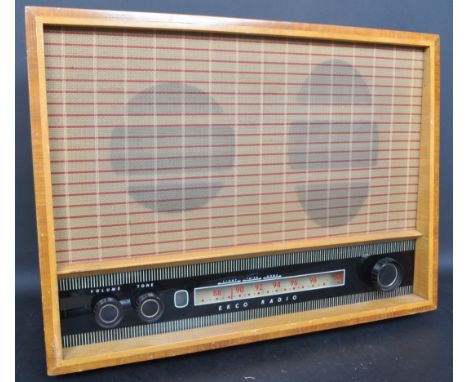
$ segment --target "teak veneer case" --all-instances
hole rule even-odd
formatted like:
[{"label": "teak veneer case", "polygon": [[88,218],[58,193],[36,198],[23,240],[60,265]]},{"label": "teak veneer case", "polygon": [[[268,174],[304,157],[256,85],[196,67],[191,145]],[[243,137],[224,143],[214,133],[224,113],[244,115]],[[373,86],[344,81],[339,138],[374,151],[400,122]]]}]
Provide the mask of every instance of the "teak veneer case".
[{"label": "teak veneer case", "polygon": [[[26,7],[26,36],[27,36],[28,73],[29,73],[30,115],[47,370],[50,376],[178,355],[375,321],[437,309],[437,263],[438,263],[438,178],[439,178],[439,36],[399,31],[217,17],[132,12]],[[182,89],[185,98],[190,90],[200,89],[205,85],[196,85],[207,81],[207,90],[195,100],[201,103],[207,102],[209,109],[185,109],[179,99],[167,98],[177,104],[175,111],[180,114],[184,127],[197,121],[197,114],[207,113],[208,122],[203,121],[209,133],[219,118],[229,118],[229,109],[236,128],[242,126],[242,118],[250,118],[247,112],[243,116],[239,109],[246,110],[250,105],[242,104],[239,89],[246,89],[252,93],[250,88],[242,88],[245,75],[251,87],[262,86],[259,89],[264,93],[256,98],[260,108],[249,109],[261,123],[253,124],[248,132],[261,134],[259,158],[268,153],[276,153],[268,149],[268,141],[281,146],[285,151],[303,143],[293,140],[270,140],[265,132],[267,122],[293,126],[295,122],[289,120],[287,110],[292,110],[294,115],[301,115],[300,107],[309,107],[305,114],[311,115],[311,108],[319,106],[309,92],[305,97],[304,86],[297,86],[298,98],[288,98],[287,93],[272,99],[275,109],[269,109],[266,89],[278,89],[266,80],[283,81],[283,75],[293,78],[301,64],[307,67],[313,58],[330,55],[334,61],[325,61],[317,66],[335,66],[334,79],[308,80],[304,83],[319,89],[320,82],[326,82],[326,89],[333,89],[341,84],[338,83],[340,74],[350,77],[351,84],[341,85],[352,89],[350,121],[361,121],[358,116],[359,107],[365,108],[355,96],[360,93],[359,86],[369,89],[370,102],[375,108],[379,102],[371,99],[379,89],[391,98],[391,104],[378,113],[372,108],[371,112],[374,122],[360,122],[362,126],[350,131],[355,134],[366,134],[358,129],[373,128],[381,114],[383,119],[389,118],[389,127],[401,124],[394,128],[393,134],[400,134],[398,129],[406,128],[404,114],[416,114],[418,126],[409,138],[406,135],[402,139],[405,151],[415,151],[413,158],[418,167],[414,170],[415,184],[413,194],[407,191],[411,189],[406,176],[412,172],[406,163],[404,173],[398,173],[397,166],[390,170],[407,182],[404,190],[406,199],[402,203],[414,203],[414,212],[408,208],[403,213],[409,222],[399,229],[399,215],[390,220],[389,214],[400,212],[388,207],[386,221],[380,229],[380,220],[372,220],[371,213],[386,214],[368,209],[367,224],[361,223],[357,214],[357,225],[364,224],[366,228],[363,232],[351,225],[352,206],[347,205],[348,220],[343,224],[339,217],[326,215],[326,221],[338,223],[332,224],[321,235],[307,235],[307,229],[321,230],[322,226],[311,226],[306,215],[299,224],[305,224],[306,233],[301,240],[285,229],[285,210],[274,212],[260,206],[259,223],[255,227],[261,232],[258,242],[248,244],[243,235],[252,235],[251,228],[242,232],[241,223],[222,236],[210,236],[225,229],[213,220],[213,211],[208,212],[210,243],[199,249],[187,239],[200,240],[201,233],[190,233],[203,229],[190,223],[173,227],[173,232],[166,234],[176,239],[157,242],[167,250],[158,252],[157,249],[153,255],[141,255],[136,248],[147,245],[131,232],[128,246],[122,249],[119,233],[111,232],[113,237],[104,239],[102,221],[97,223],[97,229],[91,229],[88,234],[101,240],[96,247],[97,258],[89,259],[80,253],[92,251],[79,242],[86,239],[80,236],[76,241],[69,242],[71,236],[76,237],[75,222],[61,223],[69,218],[73,208],[69,203],[63,216],[58,212],[61,200],[57,192],[61,190],[59,178],[66,181],[81,180],[79,172],[88,167],[75,167],[71,160],[89,160],[86,153],[94,148],[104,148],[97,158],[105,159],[107,143],[97,142],[97,134],[107,134],[105,129],[72,129],[75,118],[82,118],[80,112],[91,110],[89,124],[100,127],[107,118],[113,126],[124,125],[126,146],[132,130],[127,126],[133,121],[132,109],[121,109],[126,112],[121,116],[111,104],[119,104],[114,98],[108,105],[99,103],[106,97],[98,92],[109,88],[126,104],[148,101],[151,116],[154,110],[156,115],[150,118],[163,118],[159,102],[153,98],[126,98],[125,92],[145,93],[140,88],[152,91]],[[404,252],[406,249],[415,256],[410,266],[412,277],[404,293],[385,295],[385,290],[376,295],[373,291],[350,300],[337,295],[317,295],[318,297],[327,297],[314,308],[293,308],[294,304],[275,306],[264,315],[260,309],[246,310],[227,321],[209,322],[211,315],[208,314],[201,320],[191,317],[191,311],[183,317],[186,327],[181,327],[179,321],[166,321],[157,324],[138,324],[125,332],[126,329],[100,329],[90,334],[74,335],[73,330],[65,326],[62,300],[78,293],[113,292],[112,285],[119,290],[122,285],[141,286],[139,276],[152,274],[156,294],[167,279],[168,291],[172,291],[170,283],[177,279],[183,291],[178,297],[184,299],[185,288],[187,291],[187,304],[192,304],[195,297],[200,305],[203,297],[199,290],[197,279],[208,285],[215,283],[217,277],[224,277],[224,281],[214,285],[225,285],[229,272],[228,263],[236,273],[242,268],[241,276],[235,276],[234,285],[240,281],[236,277],[245,277],[242,288],[251,286],[251,280],[261,280],[265,286],[269,279],[264,272],[251,276],[252,267],[265,271],[277,270],[282,275],[294,274],[285,280],[291,280],[291,285],[298,282],[293,277],[306,273],[306,277],[316,278],[314,256],[323,256],[324,264],[334,256],[345,256],[352,250],[362,250],[362,254],[374,253],[380,256],[379,248],[393,248],[392,245]],[[406,59],[412,66],[401,69],[421,75],[411,81],[420,81],[420,86],[412,86],[420,93],[416,113],[398,113],[395,97],[412,97],[413,91],[402,91],[398,96],[395,90],[406,75],[396,75]],[[176,206],[179,209],[176,215],[170,215],[163,201],[149,214],[154,216],[153,226],[159,230],[152,236],[157,241],[165,236],[160,229],[158,218],[183,214],[185,218],[203,205],[213,206],[209,199],[205,204]],[[165,72],[163,59],[178,60],[178,54],[183,54],[182,67],[191,79],[186,80],[190,85],[157,85],[155,88],[145,86],[137,89],[139,82],[164,83],[179,78],[176,73],[179,63],[170,64]],[[236,137],[243,144],[228,140],[222,144],[237,152],[220,153],[230,158],[242,152],[242,148],[257,138]],[[330,117],[322,117],[321,134],[332,134],[331,125],[326,124],[336,117],[340,122],[338,109],[332,109]],[[303,127],[290,127],[295,135],[308,134],[313,141],[315,138],[306,123],[296,123]],[[127,203],[134,203],[124,213],[130,216],[130,208],[148,208],[148,205],[138,199],[130,199],[125,195]],[[210,172],[219,161],[213,155],[215,145],[208,149],[208,165]],[[277,187],[277,193],[285,192],[280,196],[283,203],[289,196],[286,196],[286,181],[295,175],[283,175],[283,188]],[[216,92],[235,89],[234,96],[227,99],[219,95],[216,101],[208,98],[216,95]],[[68,162],[61,167],[64,173],[76,170],[77,175],[62,179],[58,173],[59,162]],[[130,310],[142,303],[130,297],[120,298],[123,305],[128,304]],[[282,214],[283,222],[276,225],[265,211]],[[114,55],[116,51],[126,57],[118,64],[105,57]],[[86,98],[88,105],[78,93],[93,88],[94,98]],[[70,137],[80,140],[90,131],[89,140],[76,147]],[[164,50],[164,38],[171,39],[171,52],[166,57]],[[100,77],[97,69],[108,70],[103,65],[114,66],[114,71]],[[359,70],[373,85],[359,85]],[[115,144],[117,139],[124,139],[114,132],[104,136]],[[199,66],[195,60],[205,60],[204,52],[209,51],[209,64]],[[346,267],[346,283],[353,288],[353,276]],[[113,181],[110,176],[116,176],[122,168],[114,167],[109,169],[115,172],[108,176],[104,183]],[[209,183],[209,198],[214,198],[217,183]],[[265,162],[257,167],[264,177],[269,171]],[[101,210],[107,208],[98,197],[96,205],[90,209]],[[239,188],[239,170],[229,174]],[[184,198],[188,195],[193,197],[185,183],[180,189]],[[77,70],[78,66],[91,62],[88,72]],[[329,208],[331,205],[330,186],[324,202]],[[399,138],[390,137],[390,149],[396,147]],[[112,114],[111,118],[99,115],[100,107]],[[379,60],[393,63],[388,72],[379,72],[387,69]],[[386,137],[387,131],[380,129],[376,141]],[[329,69],[318,69],[314,73],[322,74],[325,79]],[[102,314],[102,319],[112,321],[106,314],[112,314],[114,308]],[[201,72],[200,77],[192,76],[186,68]],[[331,137],[318,146],[331,147]],[[380,156],[386,146],[373,146]],[[336,283],[344,283],[344,273],[336,277]],[[348,201],[355,196],[349,194],[337,197]],[[67,102],[76,103],[73,113],[68,109]],[[334,276],[325,272],[324,285]],[[233,169],[245,162],[228,162]],[[237,59],[231,63],[223,61],[236,54]],[[136,131],[148,137],[153,130]],[[167,313],[170,310],[163,291],[162,294]],[[232,135],[232,130],[222,130],[220,135]],[[304,105],[291,106],[292,109],[286,103],[302,102]],[[55,125],[62,123],[67,129],[57,130]],[[70,236],[62,236],[62,223]],[[160,128],[160,119],[149,129]],[[181,241],[176,238],[188,226]],[[182,146],[192,137],[184,135]],[[261,267],[262,258],[271,266]],[[136,155],[133,151],[129,154],[127,145],[124,151],[126,155]],[[172,150],[170,147],[157,147],[158,150]],[[184,172],[187,159],[182,159],[182,167]],[[73,61],[67,61],[67,55],[77,58]],[[145,285],[154,285],[148,282],[148,276],[143,280]],[[125,284],[124,277],[130,277],[130,284]],[[214,78],[224,83],[219,88]],[[324,171],[330,171],[333,165],[328,164]],[[248,98],[246,103],[255,103],[255,99]],[[217,135],[209,136],[210,145]],[[387,171],[379,174],[390,179]],[[288,160],[296,160],[294,151]],[[119,255],[119,251],[128,251],[128,255]],[[146,336],[142,328],[151,328]],[[288,58],[279,53],[284,48]],[[220,311],[230,304],[219,305]],[[70,89],[78,89],[72,97]],[[225,291],[213,291],[218,296]],[[246,299],[241,304],[253,304]],[[143,61],[155,66],[148,68]],[[284,115],[274,117],[275,111]],[[261,183],[264,191],[268,183]],[[176,307],[182,307],[184,303],[176,303]],[[151,139],[146,139],[146,145],[151,144]],[[401,88],[410,88],[401,82]],[[79,119],[79,125],[88,120]],[[115,73],[126,78],[111,76]],[[129,219],[130,225],[138,220]],[[328,292],[339,288],[323,289]],[[123,43],[123,50],[116,45]],[[168,133],[161,127],[161,134]],[[326,97],[319,91],[318,97]],[[272,136],[278,132],[272,128]],[[125,203],[111,200],[109,203]],[[279,233],[271,233],[277,227]],[[122,91],[118,84],[124,83]],[[346,52],[352,52],[349,59]],[[233,189],[238,196],[239,189]],[[250,226],[250,220],[243,223]],[[106,284],[106,278],[113,281]],[[120,284],[114,277],[120,277]],[[67,330],[73,335],[67,337]],[[237,214],[236,204],[236,219],[242,215]],[[217,265],[221,271],[216,273]],[[267,64],[270,72],[265,71]],[[416,146],[407,142],[414,141]],[[349,172],[350,183],[353,179]],[[298,171],[305,168],[293,168]],[[87,190],[86,185],[79,185]],[[298,191],[299,200],[302,194]],[[148,44],[153,44],[154,50]]]}]

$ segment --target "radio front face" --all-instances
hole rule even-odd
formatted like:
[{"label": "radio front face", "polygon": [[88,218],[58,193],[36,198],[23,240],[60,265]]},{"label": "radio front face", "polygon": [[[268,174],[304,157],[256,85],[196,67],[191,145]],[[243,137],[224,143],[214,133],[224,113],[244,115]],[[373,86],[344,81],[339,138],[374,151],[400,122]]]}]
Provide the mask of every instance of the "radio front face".
[{"label": "radio front face", "polygon": [[[36,186],[43,286],[52,290],[44,307],[49,372],[54,374],[115,364],[142,360],[328,328],[435,308],[433,260],[436,220],[432,219],[436,186],[434,114],[436,43],[433,36],[399,32],[401,37],[365,38],[353,28],[324,35],[324,29],[304,25],[299,30],[275,23],[276,36],[247,21],[220,29],[212,24],[188,31],[176,16],[155,15],[154,27],[134,29],[111,12],[105,28],[96,23],[64,24],[53,17],[46,23],[48,12],[88,20],[89,11],[31,9],[28,34]],[[203,18],[194,17],[191,24],[201,23]]]},{"label": "radio front face", "polygon": [[[129,258],[224,248],[374,232],[404,231],[415,228],[418,179],[423,56],[423,49],[299,40],[157,31],[138,31],[47,27],[44,39],[57,265]],[[212,314],[255,309],[258,317],[275,313],[261,308],[272,305],[285,305],[284,312],[294,311],[300,303],[375,291],[365,278],[357,282],[362,253],[350,263],[331,259],[325,263],[293,265],[292,258],[284,266],[241,272],[234,265],[231,273],[166,280],[148,278],[142,283],[121,283],[71,291],[61,295],[62,330],[65,346],[78,333],[101,338],[103,329],[122,328],[150,324],[156,334],[162,322],[171,322],[175,330],[183,328],[178,322],[206,317],[208,326]],[[409,281],[413,265],[404,258]],[[410,293],[411,282],[403,290]]]}]

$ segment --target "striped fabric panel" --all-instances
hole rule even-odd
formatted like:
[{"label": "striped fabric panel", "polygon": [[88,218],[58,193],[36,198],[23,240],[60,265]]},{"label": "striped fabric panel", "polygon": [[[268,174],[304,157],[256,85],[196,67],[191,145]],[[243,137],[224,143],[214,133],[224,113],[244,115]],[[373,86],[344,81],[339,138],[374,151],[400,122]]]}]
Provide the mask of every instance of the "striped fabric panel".
[{"label": "striped fabric panel", "polygon": [[422,49],[300,40],[156,31],[137,31],[98,29],[48,28],[45,32],[46,71],[54,212],[58,263],[67,263],[215,249],[226,247],[378,232],[415,229],[417,202],[419,138],[423,67]]}]

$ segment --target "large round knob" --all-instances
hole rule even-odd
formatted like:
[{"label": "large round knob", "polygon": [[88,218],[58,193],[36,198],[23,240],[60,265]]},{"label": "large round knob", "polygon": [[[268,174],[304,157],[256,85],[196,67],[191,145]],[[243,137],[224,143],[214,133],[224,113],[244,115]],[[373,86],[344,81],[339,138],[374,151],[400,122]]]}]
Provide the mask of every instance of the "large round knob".
[{"label": "large round knob", "polygon": [[110,297],[106,297],[97,301],[95,305],[94,310],[95,320],[98,325],[103,328],[113,328],[117,326],[121,321],[123,317],[122,307],[120,303],[116,298]]},{"label": "large round knob", "polygon": [[137,298],[136,303],[136,308],[139,318],[143,321],[147,323],[152,323],[158,320],[162,314],[163,310],[163,306],[161,301],[154,292],[148,292],[142,294]]},{"label": "large round knob", "polygon": [[383,291],[390,291],[394,290],[400,286],[403,280],[402,268],[400,264],[393,259],[389,258],[383,258],[375,263],[372,269],[371,276],[374,287],[378,290]]}]

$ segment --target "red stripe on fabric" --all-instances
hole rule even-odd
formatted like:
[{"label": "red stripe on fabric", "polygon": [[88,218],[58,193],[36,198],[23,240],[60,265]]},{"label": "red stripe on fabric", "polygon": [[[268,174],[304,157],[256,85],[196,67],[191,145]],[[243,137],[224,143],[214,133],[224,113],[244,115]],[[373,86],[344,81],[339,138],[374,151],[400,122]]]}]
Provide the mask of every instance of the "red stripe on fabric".
[{"label": "red stripe on fabric", "polygon": [[[91,203],[77,204],[71,204],[55,205],[53,209],[76,208],[113,206],[118,205],[129,205],[136,204],[140,205],[146,203],[156,203],[162,200],[153,200],[134,201],[114,202]],[[252,194],[242,194],[220,195],[216,195],[216,199],[229,198],[233,198],[249,196],[263,196],[283,194],[293,194],[298,192],[296,191],[285,191],[283,192],[259,192]],[[386,183],[385,185],[367,186],[333,187],[329,191],[351,190],[390,187]],[[208,189],[217,188],[231,188],[235,187],[237,188],[249,186],[260,186],[258,182],[253,184],[245,184],[233,186],[208,186],[194,187],[197,188],[204,188]],[[392,184],[391,187],[406,187],[417,186],[419,183],[406,183],[402,184]],[[417,178],[417,175],[400,175],[391,177],[396,178],[407,178],[408,180],[412,178]],[[84,216],[79,215],[75,216],[69,216],[70,219],[77,218],[81,218]],[[316,192],[325,191],[324,189],[310,190],[309,192]],[[59,217],[55,219],[65,219],[68,217]],[[283,185],[283,182],[280,182],[275,185]],[[209,207],[200,207],[200,209],[206,209]],[[180,199],[169,199],[172,200],[182,200]],[[198,198],[190,198],[194,200]],[[387,178],[386,176],[381,178]],[[299,183],[298,181],[293,183]]]},{"label": "red stripe on fabric", "polygon": [[[364,171],[392,170],[401,169],[418,169],[420,166],[391,166],[387,167],[372,167],[337,169],[316,170],[308,171],[283,172],[269,173],[240,174],[236,177],[266,176],[287,175],[292,175],[320,173],[326,172],[329,173],[343,172]],[[233,178],[233,174],[230,175],[197,176],[164,178],[155,179],[154,181],[167,181],[180,180],[203,179]],[[79,194],[55,194],[54,197],[71,197],[82,196],[99,195],[96,193],[81,193]],[[131,191],[117,191],[113,192],[98,193],[104,195],[127,193]]]},{"label": "red stripe on fabric", "polygon": [[[176,124],[164,124],[160,123],[156,124],[133,124],[117,125],[113,124],[107,125],[102,124],[96,125],[49,125],[49,129],[59,129],[64,128],[68,129],[73,128],[81,129],[86,128],[124,128],[126,129],[130,128],[161,127],[201,127],[205,128],[209,126],[214,127],[236,127],[245,126],[249,127],[260,126],[303,126],[305,122],[298,122],[284,123],[273,122],[269,123],[188,123],[184,124],[180,123]],[[307,125],[333,126],[343,125],[348,126],[368,124],[370,123],[367,121],[356,122],[348,121],[337,121],[333,122],[306,122]],[[401,125],[410,126],[412,125],[419,126],[420,122],[396,122],[374,121],[374,124],[383,125]]]},{"label": "red stripe on fabric", "polygon": [[[113,169],[105,170],[96,170],[88,171],[90,170],[76,171],[52,171],[51,175],[68,175],[87,174],[129,172],[133,172],[154,171],[158,168],[152,167],[150,168],[131,168],[120,170]],[[363,153],[384,152],[398,152],[402,151],[409,152],[419,152],[419,149],[406,148],[402,149],[393,148],[391,149],[365,150],[341,150],[319,151],[314,151],[314,155],[321,154],[332,154],[355,153]],[[197,155],[175,156],[159,156],[154,159],[177,159],[184,158],[192,159],[215,158],[223,158],[230,157],[234,158],[245,157],[258,157],[258,153],[253,154],[243,154]],[[286,154],[282,153],[262,153],[262,157],[275,156],[283,156]],[[292,155],[309,155],[311,152],[291,152]]]},{"label": "red stripe on fabric", "polygon": [[[253,71],[211,70],[210,71],[199,69],[178,69],[176,68],[172,69],[156,68],[158,69],[150,68],[136,68],[128,67],[124,68],[106,67],[100,67],[60,66],[48,66],[47,69],[54,70],[72,70],[95,71],[112,71],[141,72],[166,72],[175,73],[179,72],[188,73],[204,73],[227,74],[268,75],[284,75],[284,72],[280,72],[264,71],[265,72]],[[376,78],[399,79],[420,80],[424,77],[402,76],[385,75],[355,74],[338,74],[320,73],[298,72],[289,72],[286,74],[293,76],[303,76],[307,77],[311,76],[326,77],[355,77]],[[310,65],[319,66],[313,63]]]},{"label": "red stripe on fabric", "polygon": [[[184,81],[166,80],[149,80],[107,79],[77,79],[49,78],[47,82],[76,82],[81,83],[96,82],[111,83],[109,82],[126,83],[153,83],[186,84],[224,85],[251,85],[274,86],[303,86],[304,82],[246,82],[224,81],[202,81],[188,80]],[[328,83],[313,83],[313,86],[320,86],[333,88],[340,87],[353,87],[376,88],[407,89],[422,89],[422,86],[398,85],[390,85],[376,84],[372,85],[362,84],[342,84],[336,83],[332,84]]]},{"label": "red stripe on fabric", "polygon": [[[55,220],[68,220],[123,216],[154,214],[154,211],[132,211],[132,212],[84,215],[75,215],[59,217],[55,217]],[[398,193],[367,194],[350,196],[322,198],[303,199],[303,202],[312,202],[332,200],[349,199],[349,200],[358,198],[369,197],[405,196],[410,195],[417,195],[417,192],[402,192]],[[223,208],[255,207],[259,207],[267,205],[272,205],[291,204],[298,203],[298,200],[292,200],[290,201],[253,203],[217,206],[213,207],[199,207],[190,211],[210,210],[210,208],[217,209]],[[197,218],[181,218],[169,220],[138,222],[130,223],[136,225],[155,224],[173,222],[177,222],[206,219],[206,216]],[[238,195],[218,196],[216,198],[240,197],[261,196],[268,196],[280,194],[297,194],[297,191],[287,191],[289,192],[267,193],[258,193]],[[378,186],[364,186],[360,187],[333,188],[332,191],[371,188],[378,188]],[[128,224],[113,224],[109,225],[104,225],[85,227],[88,228],[107,228],[121,226],[125,226]],[[82,227],[64,227],[55,229],[58,231],[71,230],[80,229],[85,229]],[[199,198],[190,198],[186,199],[171,199],[157,200],[154,202],[173,201],[182,200],[201,199]],[[216,218],[225,218],[234,217],[238,215],[224,215]],[[321,192],[326,190],[311,190],[306,193]],[[324,209],[345,208],[343,207],[330,207]],[[163,212],[177,212],[180,210],[171,210]],[[260,216],[264,214],[263,212],[253,214]],[[407,186],[405,183],[397,186]],[[419,184],[413,184],[410,186],[416,186]],[[379,188],[389,187],[386,185]],[[395,184],[390,187],[397,187]],[[387,202],[391,204],[394,202]]]},{"label": "red stripe on fabric", "polygon": [[[315,66],[338,67],[343,67],[348,68],[350,64],[328,64],[324,63],[320,64],[312,64],[300,62],[282,61],[262,61],[240,60],[202,59],[192,58],[162,57],[158,57],[124,56],[89,55],[52,54],[45,54],[45,58],[59,58],[82,59],[94,59],[117,60],[155,61],[170,61],[185,62],[220,63],[243,64],[258,64],[297,66],[303,66],[308,67]],[[379,69],[406,70],[415,71],[423,71],[423,68],[402,67],[394,66],[370,65],[353,65],[353,66],[362,68]]]},{"label": "red stripe on fabric", "polygon": [[[323,142],[291,142],[287,144],[287,146],[308,145],[318,145],[363,144],[372,143],[370,144],[383,143],[418,143],[420,140],[386,140],[364,141],[359,141],[345,141]],[[135,157],[130,158],[109,158],[81,159],[59,160],[51,160],[50,163],[84,163],[105,162],[128,161],[142,161],[149,160],[153,161],[158,159],[158,157]],[[209,148],[232,147],[230,144],[221,144],[217,145],[196,145],[174,146],[159,146],[157,150],[177,149],[200,148]],[[269,147],[274,146],[284,146],[284,143],[263,143],[260,145]],[[236,144],[235,147],[255,147],[259,144]]]},{"label": "red stripe on fabric", "polygon": [[[209,189],[224,188],[224,189],[245,187],[260,186],[268,186],[298,184],[305,184],[321,182],[324,180],[310,180],[308,181],[297,181],[281,182],[259,183],[250,183],[231,185],[207,186],[203,186],[183,187],[184,190],[201,189]],[[136,201],[132,202],[127,201],[123,202],[116,202],[89,204],[77,204],[57,205],[53,208],[74,208],[96,206],[139,204],[143,202],[156,202],[156,200],[149,200],[140,202]],[[386,176],[373,176],[371,179],[369,176],[365,177],[358,177],[352,178],[353,181],[360,180],[372,180],[385,178],[386,179],[405,178],[410,179],[419,177],[416,175],[390,175]],[[158,188],[158,191],[182,191],[181,187],[177,188]],[[388,187],[388,184],[384,185],[374,186],[368,186],[371,188]],[[349,181],[349,178],[342,178],[340,179],[335,179],[332,181]],[[133,191],[134,193],[143,192],[151,192],[154,190],[143,190],[139,191]],[[394,187],[401,186],[406,186],[406,184],[399,184],[390,186]],[[346,187],[350,189],[359,188],[361,187]],[[331,190],[340,190],[337,188],[331,188]],[[417,185],[416,183],[411,185]],[[132,191],[128,192],[132,194]]]},{"label": "red stripe on fabric", "polygon": [[[362,106],[378,106],[401,107],[423,107],[419,104],[397,103],[329,103],[302,102],[216,102],[216,105],[223,106],[261,106],[259,105],[268,106],[308,106],[312,107],[317,106],[351,106],[355,107]],[[48,102],[48,105],[57,106],[93,106],[97,105],[102,106],[142,106],[146,105],[148,106],[171,105],[183,105],[188,106],[192,105],[207,106],[212,105],[208,102],[159,102],[161,101],[153,102],[80,102],[70,101],[68,102]]]},{"label": "red stripe on fabric", "polygon": [[[225,165],[188,166],[180,167],[164,167],[158,168],[154,171],[182,170],[193,169],[209,169],[224,168],[228,169],[232,168],[253,167],[279,166],[292,165],[303,165],[335,163],[346,163],[367,162],[371,162],[372,159],[367,158],[365,159],[357,159],[351,160],[347,159],[341,160],[330,160],[312,161],[290,162],[264,163],[257,163]],[[80,186],[85,185],[108,184],[121,184],[123,180],[109,180],[107,181],[98,181],[76,182],[60,182],[52,183],[53,186],[71,186],[75,185]],[[157,181],[157,178],[147,178],[145,179],[129,179],[124,183],[140,183],[153,182]],[[413,160],[418,160],[420,157],[406,157],[400,158],[379,158],[378,161],[390,161],[404,160],[408,161]]]},{"label": "red stripe on fabric", "polygon": [[[142,117],[148,116],[155,117],[167,117],[182,116],[186,117],[199,116],[213,116],[211,117],[221,116],[225,117],[230,116],[329,116],[330,112],[326,113],[290,112],[292,113],[284,112],[280,113],[266,112],[260,113],[256,112],[246,113],[189,113],[182,113],[182,111],[178,113],[124,113],[120,114],[116,113],[88,113],[84,114],[76,113],[61,113],[57,114],[51,113],[47,115],[50,117],[135,117],[133,116]],[[358,112],[347,113],[341,112],[333,112],[333,115],[348,116],[363,116],[382,115],[389,116],[387,115],[402,116],[420,116],[420,113],[382,112],[374,112],[370,113]]]},{"label": "red stripe on fabric", "polygon": [[[304,227],[300,229],[293,229],[269,231],[263,232],[249,233],[235,234],[197,238],[191,238],[190,241],[230,238],[257,235],[263,235],[299,231],[299,230],[304,231]],[[121,248],[129,247],[128,243],[123,245],[118,245],[102,246],[86,248],[81,248],[70,250],[57,250],[56,253],[72,253],[86,251],[90,251]],[[177,240],[155,241],[144,243],[132,243],[131,247],[151,245],[169,244],[171,243],[182,242],[182,240],[178,239]],[[408,221],[413,219],[389,219],[385,220],[359,223],[348,223],[348,226],[367,224],[374,224],[395,221]],[[296,219],[298,220],[282,221],[271,223],[262,223],[262,225],[271,224],[285,223],[299,221],[304,221],[304,219]],[[323,218],[317,218],[313,220],[331,219],[344,217],[348,217],[348,215],[342,215],[340,216],[335,216]],[[319,229],[323,229],[325,227],[314,227],[310,228],[306,231]],[[367,216],[375,213],[370,213],[368,214],[357,214],[353,216]],[[388,212],[384,212],[376,213],[375,214],[384,214]],[[410,212],[415,212],[415,210]]]},{"label": "red stripe on fabric", "polygon": [[[176,229],[168,230],[133,233],[129,233],[109,235],[94,236],[62,239],[57,239],[56,242],[65,242],[102,239],[116,238],[140,236],[172,233],[177,232],[188,232],[200,230],[205,230],[210,228],[210,226],[204,227],[197,227],[185,229]],[[262,217],[268,215],[302,212],[307,212],[347,208],[373,206],[380,205],[387,205],[404,204],[407,202],[390,202],[388,203],[359,204],[332,207],[328,209],[326,208],[322,208],[302,209],[263,213],[261,215],[252,213],[253,214],[241,214],[226,216],[229,218],[256,216]],[[256,223],[246,223],[221,226],[216,226],[216,229],[237,228],[237,227],[273,224],[280,223],[284,221],[280,221]],[[416,212],[416,208],[412,210],[400,210],[390,211],[391,213],[412,212]],[[297,219],[293,220],[285,220],[284,222],[290,222],[305,221],[305,219]],[[381,212],[376,212],[368,213],[368,215],[377,214],[384,214],[388,211],[383,211]],[[337,218],[346,217],[349,215],[344,215],[340,216],[330,217],[331,218]],[[210,220],[212,219],[225,218],[226,217],[211,217]],[[317,219],[325,219],[325,217]],[[157,222],[158,224],[164,222]]]},{"label": "red stripe on fabric", "polygon": [[[385,131],[378,130],[374,131],[348,131],[338,132],[334,131],[328,132],[319,132],[277,133],[248,134],[248,133],[217,134],[173,135],[153,135],[131,136],[102,136],[68,137],[50,137],[49,140],[56,140],[60,141],[69,140],[117,140],[122,139],[126,140],[131,139],[156,139],[179,138],[190,138],[194,137],[198,138],[221,137],[246,137],[251,136],[255,137],[262,136],[289,136],[318,135],[339,135],[374,134],[420,134],[420,130],[403,130]],[[113,151],[117,150],[150,149],[155,149],[159,146],[149,146],[147,147],[104,147],[82,148],[67,148],[59,149],[53,148],[49,150],[52,152],[63,152],[86,151]]]},{"label": "red stripe on fabric", "polygon": [[[129,91],[122,89],[120,90],[48,90],[47,94],[123,94],[154,94],[154,91],[149,92],[145,91]],[[284,96],[288,95],[297,96],[298,92],[245,92],[211,91],[209,95],[255,95],[274,96],[279,95]],[[369,94],[338,93],[307,93],[309,94],[301,94],[306,97],[311,96],[338,97],[342,96],[365,97],[369,97]],[[396,98],[400,97],[411,98],[422,98],[422,95],[392,94],[372,94],[372,97],[387,97]],[[195,94],[206,95],[206,93],[201,91],[197,92],[161,91],[157,94]]]}]

